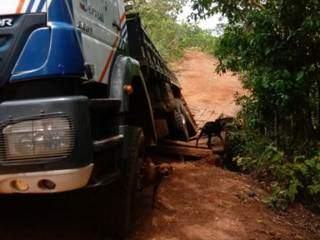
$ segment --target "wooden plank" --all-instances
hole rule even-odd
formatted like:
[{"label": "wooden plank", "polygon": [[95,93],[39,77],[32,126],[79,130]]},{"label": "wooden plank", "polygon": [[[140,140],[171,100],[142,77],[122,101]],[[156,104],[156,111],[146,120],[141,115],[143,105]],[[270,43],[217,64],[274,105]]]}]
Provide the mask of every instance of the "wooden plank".
[{"label": "wooden plank", "polygon": [[199,148],[187,146],[172,145],[164,144],[159,144],[156,148],[156,152],[170,154],[178,156],[184,156],[202,158],[214,155],[215,154],[220,155],[224,153],[224,149],[223,146],[214,146],[213,145],[211,149],[205,148]]},{"label": "wooden plank", "polygon": [[218,146],[213,146],[211,147],[211,151],[215,154],[223,154],[225,151],[224,147],[221,145],[216,145]]},{"label": "wooden plank", "polygon": [[[196,139],[191,140],[193,141],[187,141],[189,142],[175,140],[167,139],[162,140],[163,145],[164,144],[177,146],[186,147],[197,148],[204,149],[208,149],[207,143],[207,139],[201,138],[203,139],[200,139],[198,147],[196,147]],[[212,141],[212,146],[216,147],[217,146],[221,146],[220,140],[217,138],[213,138]]]},{"label": "wooden plank", "polygon": [[[162,140],[163,145],[164,144],[178,146],[185,147],[189,147],[194,148],[196,147],[196,143],[193,139],[193,141],[184,142],[186,141],[173,140],[169,139],[166,139]],[[198,148],[203,148],[207,149],[209,148],[205,145],[200,144]]]},{"label": "wooden plank", "polygon": [[159,153],[174,154],[172,155],[184,156],[202,158],[207,157],[213,155],[213,154],[212,150],[208,149],[198,148],[187,147],[179,146],[172,146],[160,144],[156,149]]}]

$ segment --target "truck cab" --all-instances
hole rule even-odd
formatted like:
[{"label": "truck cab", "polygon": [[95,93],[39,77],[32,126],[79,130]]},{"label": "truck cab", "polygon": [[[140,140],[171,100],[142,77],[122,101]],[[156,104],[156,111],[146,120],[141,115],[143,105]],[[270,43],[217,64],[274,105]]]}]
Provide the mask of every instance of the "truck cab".
[{"label": "truck cab", "polygon": [[[122,1],[106,0],[4,0],[0,8],[0,81],[1,93],[0,116],[1,129],[0,178],[0,193],[49,193],[73,190],[88,186],[94,171],[94,149],[105,148],[104,143],[112,144],[125,138],[120,132],[120,126],[126,126],[125,120],[118,117],[119,113],[127,111],[123,89],[126,81],[139,74],[139,64],[128,56],[125,9]],[[110,81],[118,81],[119,88],[110,93]],[[111,78],[112,71],[119,71],[132,76],[119,76]],[[115,59],[123,62],[125,66],[116,65]]]},{"label": "truck cab", "polygon": [[[145,158],[145,148],[155,147],[163,137],[181,138],[186,140],[196,133],[196,126],[181,94],[181,88],[175,76],[169,69],[144,29],[138,14],[126,15],[125,6],[122,0],[2,0],[0,8],[0,194],[51,194],[105,187],[119,179],[125,187],[119,198],[119,203],[123,218],[121,222],[128,229],[131,208],[139,183],[140,170]],[[102,194],[99,198],[104,199],[110,196]]]}]

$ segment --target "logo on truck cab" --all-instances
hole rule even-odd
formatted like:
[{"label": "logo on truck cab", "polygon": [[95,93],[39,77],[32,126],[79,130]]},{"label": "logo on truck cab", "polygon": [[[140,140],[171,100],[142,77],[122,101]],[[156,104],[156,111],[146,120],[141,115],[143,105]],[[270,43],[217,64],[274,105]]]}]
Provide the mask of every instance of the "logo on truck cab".
[{"label": "logo on truck cab", "polygon": [[0,19],[0,28],[9,27],[11,27],[13,24],[13,19],[11,18],[2,18],[4,19]]},{"label": "logo on truck cab", "polygon": [[[95,6],[89,4],[87,0],[81,0],[80,3],[80,9],[88,14],[97,20],[103,22],[103,23],[105,22],[104,15],[103,11]],[[105,10],[107,10],[107,8],[105,5]]]}]

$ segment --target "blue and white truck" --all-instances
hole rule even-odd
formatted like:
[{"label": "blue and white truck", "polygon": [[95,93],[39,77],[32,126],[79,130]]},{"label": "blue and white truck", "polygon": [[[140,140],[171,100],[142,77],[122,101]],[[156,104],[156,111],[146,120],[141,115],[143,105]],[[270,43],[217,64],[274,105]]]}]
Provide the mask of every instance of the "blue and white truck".
[{"label": "blue and white truck", "polygon": [[195,134],[196,127],[189,110],[182,97],[179,83],[162,58],[143,28],[138,14],[126,14],[125,5],[122,0],[1,0],[0,7],[0,194],[54,194],[73,191],[85,191],[90,188],[102,188],[111,184],[115,181],[121,181],[125,184],[119,203],[123,212],[123,230],[128,229],[132,204],[139,180],[139,174],[144,158],[145,149],[157,145],[162,138],[168,137],[185,140]]}]

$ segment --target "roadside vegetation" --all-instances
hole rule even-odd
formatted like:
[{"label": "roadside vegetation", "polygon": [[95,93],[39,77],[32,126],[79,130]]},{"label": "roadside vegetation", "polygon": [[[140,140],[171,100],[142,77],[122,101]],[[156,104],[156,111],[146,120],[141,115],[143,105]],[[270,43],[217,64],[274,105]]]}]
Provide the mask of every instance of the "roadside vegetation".
[{"label": "roadside vegetation", "polygon": [[212,31],[202,29],[193,23],[178,23],[177,18],[183,7],[186,1],[184,0],[133,0],[131,1],[125,1],[129,4],[133,6],[132,12],[139,12],[145,27],[148,33],[165,59],[169,62],[181,58],[185,49],[190,48],[197,48],[208,53],[213,54],[216,42],[216,37],[213,36]]},{"label": "roadside vegetation", "polygon": [[242,128],[230,134],[231,152],[233,159],[241,170],[254,175],[267,183],[272,187],[273,195],[267,202],[272,206],[278,208],[285,209],[288,203],[299,200],[315,210],[320,210],[320,89],[320,20],[319,16],[320,8],[320,2],[315,0],[286,1],[280,0],[240,0],[236,1],[222,0],[193,0],[195,13],[195,17],[202,18],[221,11],[229,22],[215,47],[215,55],[220,59],[220,65],[217,70],[222,72],[228,69],[240,73],[243,84],[249,93],[245,96],[237,96],[237,101],[242,107],[237,120]]}]

